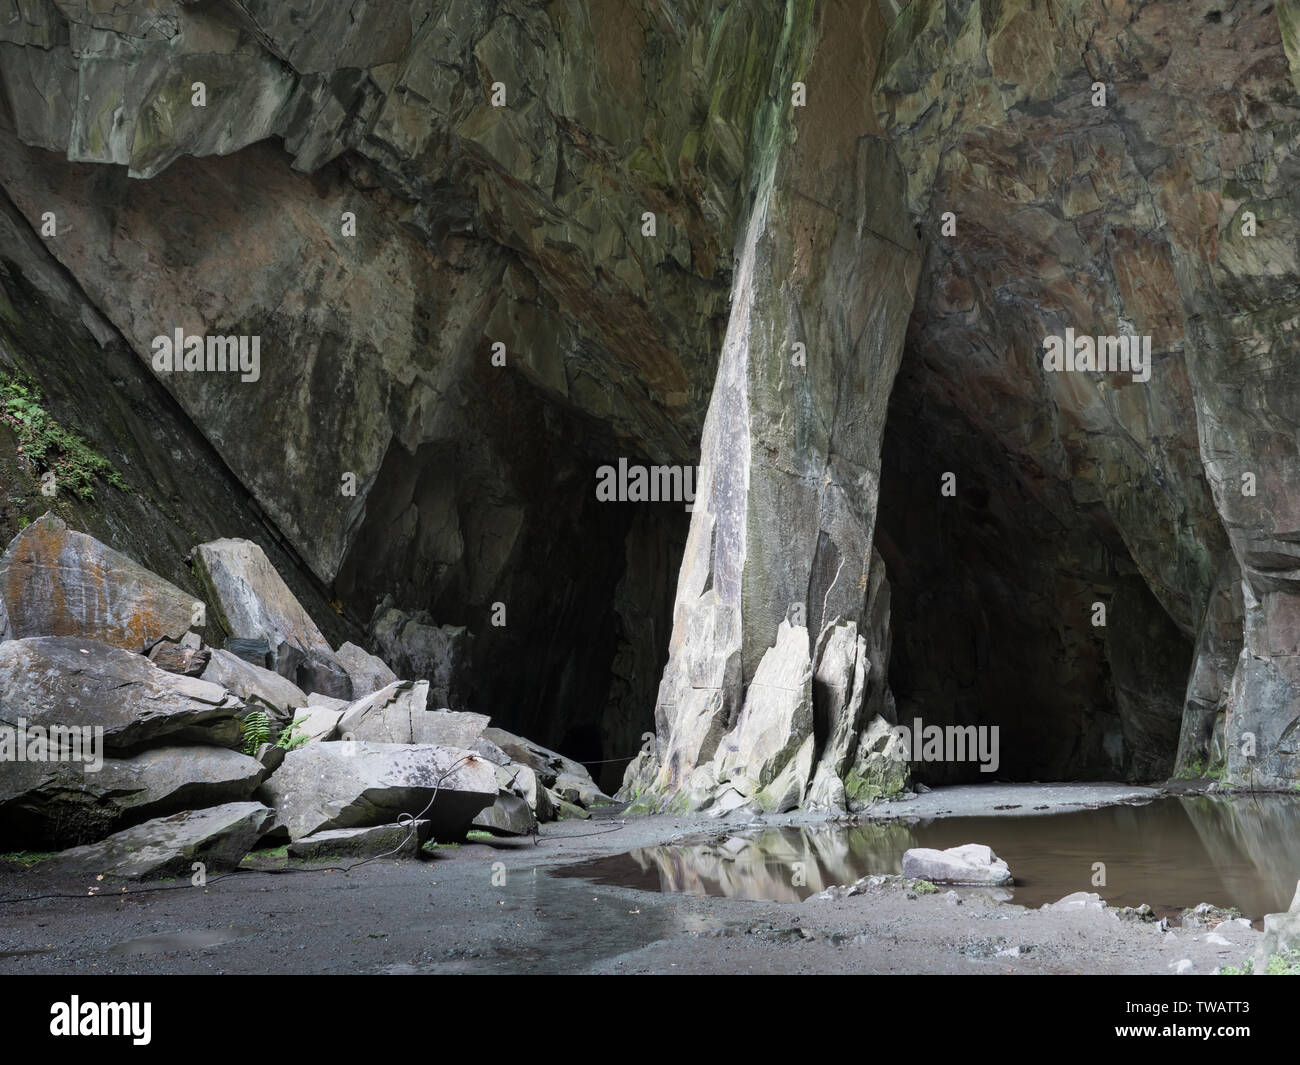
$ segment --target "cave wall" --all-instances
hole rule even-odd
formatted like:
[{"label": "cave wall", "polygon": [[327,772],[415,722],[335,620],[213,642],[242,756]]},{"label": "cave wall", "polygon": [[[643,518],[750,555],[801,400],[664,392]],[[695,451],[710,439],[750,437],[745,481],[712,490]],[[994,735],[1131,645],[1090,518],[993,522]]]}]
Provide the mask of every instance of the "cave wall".
[{"label": "cave wall", "polygon": [[[882,536],[896,588],[896,697],[928,717],[1033,720],[1004,761],[1021,775],[1117,775],[1146,780],[1224,762],[1214,729],[1257,732],[1262,756],[1251,764],[1275,784],[1293,780],[1295,703],[1285,620],[1292,593],[1284,547],[1292,492],[1283,485],[1297,457],[1284,368],[1294,347],[1297,187],[1290,162],[1299,105],[1280,29],[1294,6],[1257,3],[947,2],[915,3],[891,28],[876,95],[882,117],[909,174],[909,204],[928,232],[927,256],[888,436]],[[1151,335],[1154,354],[1149,382],[1118,373],[1045,373],[1041,339],[1068,326],[1085,335]],[[1042,745],[1056,720],[1078,750]],[[938,494],[943,471],[958,471],[957,497]],[[1240,474],[1248,469],[1267,487],[1245,497]],[[1242,633],[1241,592],[1246,594],[1247,651],[1237,663]],[[957,625],[936,625],[936,614],[957,603]],[[1107,604],[1106,628],[1092,626],[1091,604]],[[1243,784],[1246,767],[1228,757],[1228,779]],[[1246,209],[1260,219],[1256,236],[1241,232]],[[940,218],[951,211],[957,231],[945,235]],[[1093,106],[1096,83],[1105,86],[1105,106]]]},{"label": "cave wall", "polygon": [[[262,357],[258,382],[175,372],[158,378],[353,629],[364,631],[381,600],[474,631],[473,703],[546,743],[595,734],[590,757],[628,755],[652,717],[647,698],[667,648],[666,595],[686,525],[680,506],[596,506],[595,469],[608,462],[693,463],[726,317],[733,232],[744,201],[751,124],[785,20],[767,5],[719,3],[399,3],[237,2],[95,5],[44,1],[20,5],[0,27],[0,183],[35,232],[52,211],[59,231],[42,242],[145,366],[153,337],[171,332],[259,335]],[[635,723],[606,726],[607,707],[629,714],[638,700]],[[223,532],[247,536],[249,527],[230,513]],[[494,343],[504,344],[506,366],[493,363]],[[647,527],[665,548],[647,550]],[[507,106],[492,106],[500,82]]]}]

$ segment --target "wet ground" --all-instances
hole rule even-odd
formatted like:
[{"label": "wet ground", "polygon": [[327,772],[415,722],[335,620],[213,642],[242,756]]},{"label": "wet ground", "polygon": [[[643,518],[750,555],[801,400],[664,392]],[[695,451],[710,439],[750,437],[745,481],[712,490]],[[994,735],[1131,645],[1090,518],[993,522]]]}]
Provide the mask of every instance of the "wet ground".
[{"label": "wet ground", "polygon": [[1160,916],[1174,915],[1207,899],[1259,921],[1267,913],[1287,910],[1300,878],[1300,797],[1257,795],[1230,799],[1205,796],[1183,796],[1069,812],[1035,811],[1017,803],[1004,804],[999,816],[963,816],[919,820],[897,819],[859,824],[745,828],[687,843],[645,848],[566,867],[559,874],[653,891],[799,902],[833,884],[846,884],[872,874],[901,874],[903,851],[916,847],[943,849],[975,841],[985,844],[1010,865],[1016,883],[1001,896],[1027,907],[1039,907],[1077,891],[1097,891],[1116,907],[1150,905]]},{"label": "wet ground", "polygon": [[[827,827],[807,814],[768,818],[760,825],[665,817],[622,819],[607,814],[598,820],[544,826],[541,840],[469,844],[439,850],[426,862],[381,860],[347,872],[324,863],[270,862],[267,870],[240,873],[200,889],[183,883],[153,885],[154,891],[41,876],[38,868],[0,872],[0,973],[73,973],[761,972],[1173,972],[1180,967],[1204,974],[1251,956],[1259,933],[1238,923],[1163,932],[1156,924],[1122,920],[1115,911],[1081,907],[1029,910],[976,888],[918,894],[896,879],[852,898],[785,902],[658,892],[555,874],[587,860],[754,830]],[[1140,800],[1156,794],[1140,788],[1021,785],[941,789],[880,811],[896,818],[933,817],[941,810],[998,821],[1017,813],[1000,807],[1071,809],[1071,805]],[[1239,838],[1242,822],[1227,814],[1218,824],[1251,856],[1256,843]]]}]

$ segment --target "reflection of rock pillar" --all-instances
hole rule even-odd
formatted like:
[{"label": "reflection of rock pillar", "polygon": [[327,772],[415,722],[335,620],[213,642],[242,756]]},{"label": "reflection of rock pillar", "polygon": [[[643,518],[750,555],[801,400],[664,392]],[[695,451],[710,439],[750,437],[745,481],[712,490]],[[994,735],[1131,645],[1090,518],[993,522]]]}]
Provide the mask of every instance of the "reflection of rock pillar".
[{"label": "reflection of rock pillar", "polygon": [[[757,192],[738,252],[730,316],[703,437],[700,487],[679,577],[670,652],[656,704],[657,759],[628,773],[628,792],[644,787],[662,798],[680,793],[696,769],[709,763],[752,695],[747,690],[784,621],[802,641],[803,673],[812,674],[812,649],[838,618],[866,630],[883,424],[921,262],[916,237],[906,220],[903,171],[867,109],[870,85],[881,28],[861,5],[835,2],[826,6],[822,27],[795,26],[772,88],[772,114],[756,123]],[[815,761],[812,714],[781,708],[782,722],[807,731],[767,747],[803,764],[793,790],[802,794]],[[789,107],[789,88],[816,33],[839,42],[811,61],[806,108]],[[753,784],[780,775],[787,765],[745,765],[751,751],[732,749],[724,760]],[[787,641],[768,672],[794,678],[802,671]],[[685,804],[708,801],[698,777]]]}]

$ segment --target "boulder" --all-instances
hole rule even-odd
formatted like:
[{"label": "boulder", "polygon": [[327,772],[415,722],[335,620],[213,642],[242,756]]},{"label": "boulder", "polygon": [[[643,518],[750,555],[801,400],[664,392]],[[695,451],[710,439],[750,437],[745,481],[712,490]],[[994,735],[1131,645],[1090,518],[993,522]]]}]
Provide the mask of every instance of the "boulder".
[{"label": "boulder", "polygon": [[278,721],[287,722],[295,709],[308,704],[308,696],[284,676],[253,664],[226,650],[211,650],[210,662],[202,675],[202,679],[226,688],[250,705],[259,704],[272,712],[272,716]]},{"label": "boulder", "polygon": [[431,820],[434,836],[442,842],[463,838],[475,814],[496,800],[498,787],[493,766],[472,752],[430,745],[360,742],[313,743],[288,752],[282,765],[263,787],[262,793],[276,810],[295,840],[326,829],[361,827],[395,822],[402,813]]},{"label": "boulder", "polygon": [[532,768],[516,763],[509,763],[497,768],[497,777],[501,788],[523,798],[539,821],[548,821],[555,819],[555,811],[548,792],[540,783],[536,773]]},{"label": "boulder", "polygon": [[490,719],[487,715],[464,711],[443,710],[430,710],[412,715],[412,743],[430,743],[467,749],[474,749]]},{"label": "boulder", "polygon": [[377,692],[348,706],[339,722],[339,735],[376,742],[432,744],[469,749],[478,741],[490,718],[485,715],[462,711],[427,710],[428,681],[396,681]]},{"label": "boulder", "polygon": [[358,699],[374,693],[399,679],[396,673],[380,658],[349,642],[344,642],[335,653],[336,658],[347,672],[352,684],[352,697]]},{"label": "boulder", "polygon": [[196,743],[238,748],[242,740],[239,718],[245,711],[243,703],[222,687],[200,679],[169,673],[153,665],[147,658],[107,644],[75,637],[36,637],[0,643],[0,724],[10,728],[64,726],[102,728],[105,750],[111,753],[131,753],[145,746],[163,743]]},{"label": "boulder", "polygon": [[436,626],[425,612],[409,614],[392,606],[379,610],[372,627],[374,643],[383,660],[401,676],[427,680],[430,685],[430,702],[433,707],[460,708],[468,690],[472,636],[464,626]]},{"label": "boulder", "polygon": [[523,798],[508,792],[502,792],[497,797],[494,803],[480,812],[472,822],[473,827],[486,830],[499,835],[529,835],[537,832],[537,820],[528,804]]},{"label": "boulder", "polygon": [[201,676],[209,663],[211,655],[210,649],[162,639],[149,650],[148,655],[151,662],[165,671],[193,677]]},{"label": "boulder", "polygon": [[342,713],[339,724],[339,734],[345,738],[390,743],[412,743],[412,717],[425,712],[428,689],[428,682],[399,680],[364,698],[351,703]]},{"label": "boulder", "polygon": [[230,637],[243,640],[266,640],[270,647],[272,669],[308,692],[319,692],[339,698],[351,698],[351,681],[319,629],[274,568],[259,545],[249,540],[221,539],[199,545],[194,551],[195,571],[207,592],[218,622]]},{"label": "boulder", "polygon": [[590,781],[590,787],[595,787],[585,766],[552,750],[499,728],[488,726],[482,730],[481,738],[493,744],[507,754],[512,761],[528,766],[536,772],[544,785],[550,787],[554,785],[561,774],[573,779]]},{"label": "boulder", "polygon": [[419,820],[406,824],[392,824],[355,828],[324,830],[291,842],[288,849],[289,856],[306,860],[320,860],[336,857],[350,857],[367,858],[381,855],[395,857],[417,857],[425,843],[432,839],[432,821]]},{"label": "boulder", "polygon": [[66,875],[100,875],[110,879],[150,879],[168,876],[189,878],[194,874],[193,863],[202,863],[207,877],[234,870],[256,843],[273,819],[273,812],[258,802],[238,802],[154,819],[119,832],[99,842],[61,852],[39,865],[40,871]]},{"label": "boulder", "polygon": [[203,746],[168,747],[154,749],[125,759],[105,758],[99,771],[91,772],[72,762],[17,762],[5,765],[0,777],[0,846],[37,849],[74,846],[99,840],[131,824],[182,810],[249,800],[267,772],[259,761],[229,749]]},{"label": "boulder", "polygon": [[12,541],[0,561],[0,600],[8,619],[8,639],[41,636],[80,636],[139,653],[163,638],[178,641],[190,629],[201,603],[194,595],[179,588],[92,537],[69,529],[63,520],[48,513],[22,530]]},{"label": "boulder", "polygon": [[998,858],[988,846],[977,844],[966,844],[941,851],[928,848],[912,848],[904,852],[902,863],[902,876],[921,879],[936,883],[944,883],[998,886],[1014,883],[1006,862]]},{"label": "boulder", "polygon": [[312,693],[307,697],[306,705],[313,707],[325,707],[342,712],[352,705],[350,700],[338,699],[318,693]]},{"label": "boulder", "polygon": [[296,730],[296,734],[304,737],[310,742],[332,740],[338,736],[338,724],[343,712],[329,707],[309,705],[295,710],[290,727],[291,731]]}]

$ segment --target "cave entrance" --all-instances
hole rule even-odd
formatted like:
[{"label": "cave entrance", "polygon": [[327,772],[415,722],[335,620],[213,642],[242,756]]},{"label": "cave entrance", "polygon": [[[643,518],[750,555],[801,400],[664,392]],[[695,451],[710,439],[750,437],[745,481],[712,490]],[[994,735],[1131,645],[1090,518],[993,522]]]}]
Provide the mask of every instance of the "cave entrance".
[{"label": "cave entrance", "polygon": [[890,681],[900,725],[998,727],[998,768],[982,773],[979,759],[928,758],[913,763],[914,779],[931,785],[998,781],[1164,780],[1172,773],[1192,652],[1191,640],[1174,624],[1148,588],[1104,508],[1069,511],[1061,502],[1070,497],[1040,469],[1028,464],[950,401],[939,371],[909,349],[891,398],[883,446],[877,544],[892,588]]}]

